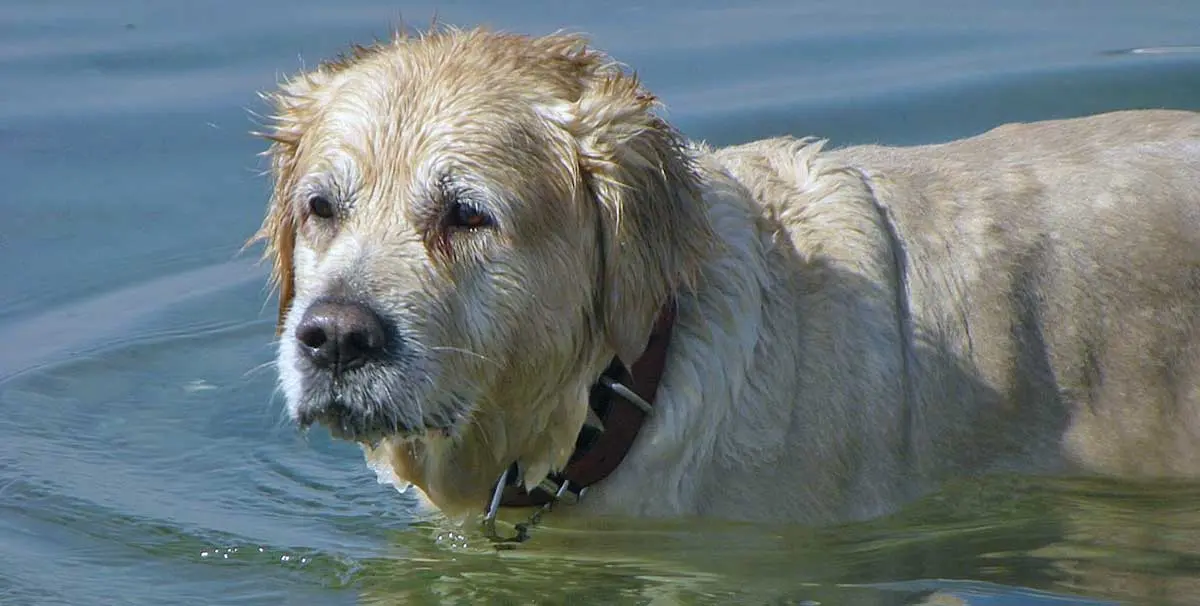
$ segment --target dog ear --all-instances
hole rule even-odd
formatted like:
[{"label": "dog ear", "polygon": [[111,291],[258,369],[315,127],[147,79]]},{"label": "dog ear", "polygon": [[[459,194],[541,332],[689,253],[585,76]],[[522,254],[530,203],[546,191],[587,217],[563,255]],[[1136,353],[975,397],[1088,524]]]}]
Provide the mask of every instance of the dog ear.
[{"label": "dog ear", "polygon": [[575,48],[575,59],[583,68],[581,96],[564,112],[570,117],[564,125],[577,143],[582,178],[599,211],[603,266],[597,304],[604,334],[622,362],[629,367],[643,352],[659,310],[678,289],[690,286],[715,240],[700,191],[699,177],[681,136],[654,112],[657,99],[642,88],[636,76],[624,73],[600,54]]},{"label": "dog ear", "polygon": [[253,133],[272,142],[264,154],[269,159],[272,190],[265,217],[258,232],[247,242],[247,246],[259,241],[265,241],[264,257],[272,263],[272,282],[279,292],[279,307],[276,331],[281,332],[294,296],[294,249],[298,219],[293,204],[293,190],[295,183],[296,160],[301,146],[305,128],[311,123],[320,102],[320,94],[339,66],[335,64],[324,64],[310,72],[303,73],[282,84],[276,92],[262,95],[274,110],[266,130]]},{"label": "dog ear", "polygon": [[294,248],[297,223],[287,186],[291,178],[291,167],[294,161],[295,148],[277,141],[272,144],[267,153],[271,160],[271,171],[274,182],[267,213],[260,228],[250,242],[265,241],[264,258],[269,259],[272,265],[272,282],[278,291],[279,305],[276,333],[281,335],[287,313],[294,297]]}]

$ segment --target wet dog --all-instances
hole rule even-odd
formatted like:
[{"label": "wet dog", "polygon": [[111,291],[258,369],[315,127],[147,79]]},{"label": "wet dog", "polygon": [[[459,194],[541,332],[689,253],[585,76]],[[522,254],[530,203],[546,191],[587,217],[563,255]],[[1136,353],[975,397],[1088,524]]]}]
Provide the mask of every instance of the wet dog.
[{"label": "wet dog", "polygon": [[992,471],[1091,472],[1136,477],[1179,477],[1200,474],[1200,115],[1181,111],[1127,111],[1070,120],[1004,126],[964,141],[910,148],[858,147],[827,151],[817,139],[776,138],[718,150],[685,139],[654,112],[656,101],[634,76],[575,36],[531,37],[452,29],[380,43],[295,76],[269,97],[277,110],[267,131],[274,190],[261,232],[280,290],[279,374],[289,413],[301,425],[317,423],[363,445],[370,462],[419,487],[438,508],[455,517],[481,510],[500,474],[515,464],[527,488],[566,465],[589,414],[589,389],[614,359],[629,366],[641,357],[666,305],[674,319],[653,408],[623,461],[578,507],[583,511],[643,516],[701,515],[735,519],[820,522],[878,515],[952,477]]}]

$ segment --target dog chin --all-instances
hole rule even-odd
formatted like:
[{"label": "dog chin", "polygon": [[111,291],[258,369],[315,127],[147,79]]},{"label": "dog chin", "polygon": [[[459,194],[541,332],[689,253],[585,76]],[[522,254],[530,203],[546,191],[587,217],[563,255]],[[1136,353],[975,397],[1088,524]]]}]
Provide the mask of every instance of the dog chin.
[{"label": "dog chin", "polygon": [[[310,383],[310,387],[292,409],[292,420],[304,431],[316,425],[325,427],[334,438],[369,445],[377,444],[384,440],[411,441],[416,440],[429,441],[452,437],[458,434],[466,418],[465,407],[451,403],[418,402],[409,398],[399,402],[383,397],[373,397],[368,389],[358,389],[344,395],[335,386],[328,384],[317,386]],[[427,411],[423,416],[415,411]]]},{"label": "dog chin", "polygon": [[375,447],[385,440],[395,440],[400,442],[419,441],[427,442],[442,439],[450,439],[459,433],[458,424],[444,425],[428,425],[409,427],[396,424],[378,424],[365,422],[343,414],[332,412],[315,413],[303,412],[296,415],[295,421],[302,431],[308,431],[315,425],[325,427],[334,438],[357,443],[366,446]]},{"label": "dog chin", "polygon": [[[453,437],[459,433],[470,409],[462,398],[450,393],[445,398],[430,398],[428,393],[414,393],[409,378],[415,373],[413,369],[395,365],[377,363],[353,371],[344,376],[334,377],[321,370],[301,367],[293,370],[299,381],[285,382],[285,395],[288,400],[292,419],[303,431],[317,425],[325,427],[335,438],[367,445],[376,444],[384,440],[434,440]],[[288,385],[299,389],[287,390]]]}]

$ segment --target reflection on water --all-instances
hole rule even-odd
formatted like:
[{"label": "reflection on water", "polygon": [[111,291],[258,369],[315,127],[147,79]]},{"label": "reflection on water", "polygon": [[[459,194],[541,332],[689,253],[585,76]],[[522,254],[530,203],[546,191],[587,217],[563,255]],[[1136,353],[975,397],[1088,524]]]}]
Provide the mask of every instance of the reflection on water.
[{"label": "reflection on water", "polygon": [[532,540],[512,550],[498,551],[474,531],[462,533],[431,524],[395,534],[393,541],[398,554],[366,561],[357,575],[364,603],[468,603],[536,600],[597,603],[682,603],[963,604],[1106,604],[1121,602],[1186,604],[1200,596],[1200,485],[1129,485],[1097,480],[1042,480],[994,478],[986,482],[961,483],[884,520],[823,529],[752,526],[706,522],[586,521],[552,514],[551,526],[537,528]]}]

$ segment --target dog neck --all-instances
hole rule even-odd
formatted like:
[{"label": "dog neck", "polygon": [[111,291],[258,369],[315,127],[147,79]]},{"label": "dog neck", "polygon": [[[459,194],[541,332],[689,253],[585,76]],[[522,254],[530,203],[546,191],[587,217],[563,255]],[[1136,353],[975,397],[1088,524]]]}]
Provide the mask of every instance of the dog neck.
[{"label": "dog neck", "polygon": [[670,338],[676,315],[675,301],[671,300],[663,306],[641,356],[628,369],[615,357],[590,390],[589,407],[600,425],[585,424],[578,435],[575,448],[563,470],[551,474],[537,486],[527,491],[521,484],[519,470],[515,461],[506,476],[507,484],[502,491],[499,506],[524,507],[544,505],[563,497],[568,491],[577,499],[589,487],[608,477],[620,464],[631,447],[652,407],[664,369]]}]

